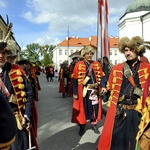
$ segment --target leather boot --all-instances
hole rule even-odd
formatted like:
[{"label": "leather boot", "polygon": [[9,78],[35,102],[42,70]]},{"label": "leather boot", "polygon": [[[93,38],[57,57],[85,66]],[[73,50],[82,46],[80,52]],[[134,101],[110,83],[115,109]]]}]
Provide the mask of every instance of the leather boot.
[{"label": "leather boot", "polygon": [[100,131],[98,129],[96,125],[92,125],[92,129],[96,134],[100,134]]},{"label": "leather boot", "polygon": [[80,127],[79,131],[79,135],[82,136],[85,132],[85,125],[79,125]]}]

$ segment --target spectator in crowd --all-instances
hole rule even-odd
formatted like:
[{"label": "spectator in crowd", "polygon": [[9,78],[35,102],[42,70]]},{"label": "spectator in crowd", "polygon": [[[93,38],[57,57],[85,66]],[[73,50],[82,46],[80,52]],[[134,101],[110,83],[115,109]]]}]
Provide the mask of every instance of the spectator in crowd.
[{"label": "spectator in crowd", "polygon": [[56,68],[54,72],[55,81],[58,81],[58,70]]},{"label": "spectator in crowd", "polygon": [[110,73],[112,68],[113,68],[113,64],[109,62],[109,60],[107,56],[104,56],[103,59],[103,63],[102,67],[103,71],[105,74],[106,79],[106,83],[107,83],[109,76]]}]

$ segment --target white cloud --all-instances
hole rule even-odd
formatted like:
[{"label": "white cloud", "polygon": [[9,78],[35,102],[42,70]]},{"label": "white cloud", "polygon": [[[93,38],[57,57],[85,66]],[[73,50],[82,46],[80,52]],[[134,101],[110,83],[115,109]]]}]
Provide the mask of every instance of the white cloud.
[{"label": "white cloud", "polygon": [[36,39],[34,43],[39,43],[41,45],[47,45],[45,44],[52,45],[57,45],[60,41],[59,42],[58,38],[52,38],[48,36],[44,36],[46,37],[38,38]]},{"label": "white cloud", "polygon": [[7,5],[4,1],[0,0],[0,7],[6,7]]},{"label": "white cloud", "polygon": [[[97,16],[98,4],[98,0],[83,0],[77,1],[63,0],[26,0],[26,5],[27,7],[26,12],[23,13],[23,17],[28,21],[35,25],[43,25],[47,26],[47,29],[44,29],[41,38],[38,38],[34,41],[41,43],[46,43],[57,42],[58,38],[60,41],[60,37],[65,39],[65,38],[67,31],[68,26],[70,30],[70,36],[73,36],[72,35],[81,37],[83,35],[87,36],[96,35],[97,33]],[[115,33],[113,26],[117,26],[119,22],[120,17],[124,14],[127,7],[127,6],[135,0],[120,0],[116,2],[113,0],[108,0],[109,12],[109,31],[111,34],[111,28]],[[117,35],[118,31],[116,31]]]}]

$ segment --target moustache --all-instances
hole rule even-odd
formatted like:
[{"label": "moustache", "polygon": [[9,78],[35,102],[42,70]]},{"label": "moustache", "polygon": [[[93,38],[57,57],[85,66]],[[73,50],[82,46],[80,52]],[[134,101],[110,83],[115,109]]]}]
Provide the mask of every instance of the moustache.
[{"label": "moustache", "polygon": [[127,54],[126,57],[129,57],[130,55],[131,54]]}]

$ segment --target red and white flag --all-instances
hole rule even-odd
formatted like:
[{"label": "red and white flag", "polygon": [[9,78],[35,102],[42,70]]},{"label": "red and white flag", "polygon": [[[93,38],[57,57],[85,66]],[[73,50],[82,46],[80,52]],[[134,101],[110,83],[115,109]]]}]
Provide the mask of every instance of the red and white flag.
[{"label": "red and white flag", "polygon": [[97,59],[100,58],[104,57],[102,56],[107,56],[109,59],[110,48],[109,44],[108,29],[108,1],[106,0],[98,0],[98,31],[97,35],[98,33],[97,48]]}]

